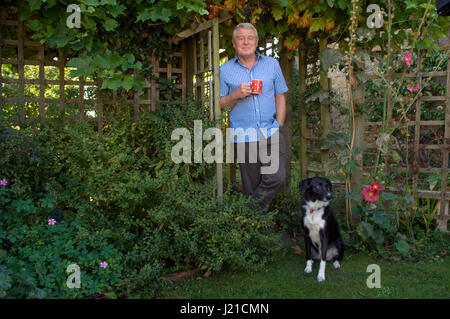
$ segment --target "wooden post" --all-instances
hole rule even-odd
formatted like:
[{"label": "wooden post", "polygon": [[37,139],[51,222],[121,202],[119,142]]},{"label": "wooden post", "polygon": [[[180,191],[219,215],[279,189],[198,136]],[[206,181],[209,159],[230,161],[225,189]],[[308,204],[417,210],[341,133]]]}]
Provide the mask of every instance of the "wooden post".
[{"label": "wooden post", "polygon": [[101,89],[102,85],[102,83],[101,79],[97,79],[97,113],[98,127],[99,141],[102,141],[103,135],[103,108],[102,93]]},{"label": "wooden post", "polygon": [[44,47],[45,46],[41,46],[40,48],[39,46],[39,109],[40,123],[41,127],[44,125],[45,121],[45,90],[46,86],[45,71],[44,64],[45,66]]},{"label": "wooden post", "polygon": [[[446,214],[449,210],[449,202],[446,198],[446,194],[448,189],[448,171],[450,147],[450,56],[447,50],[447,81],[446,94],[447,100],[445,112],[445,121],[444,144],[442,150],[443,159],[442,168],[441,192],[440,199],[439,214],[437,217],[438,229],[442,231],[448,231],[447,227],[448,219],[449,218]],[[450,40],[450,26],[447,32]]]},{"label": "wooden post", "polygon": [[283,49],[280,55],[280,66],[285,79],[287,85],[291,90],[287,92],[286,97],[286,117],[285,122],[283,127],[285,142],[286,140],[286,179],[283,188],[288,194],[290,190],[291,164],[290,160],[291,154],[291,143],[292,145],[291,137],[290,116],[291,118],[292,110],[291,96],[292,88],[292,81],[293,59],[289,59],[287,53],[286,49]]},{"label": "wooden post", "polygon": [[[2,89],[3,85],[2,70],[2,42],[3,42],[1,34],[2,34],[2,24],[0,21],[0,119],[2,118],[3,112],[3,95]],[[1,21],[3,16],[0,12],[0,19]]]},{"label": "wooden post", "polygon": [[307,67],[306,56],[306,49],[303,40],[305,39],[301,39],[299,51],[299,98],[300,120],[300,136],[299,155],[300,179],[302,180],[307,178],[307,123],[306,108],[306,104],[304,100],[303,95],[306,91],[306,71]]},{"label": "wooden post", "polygon": [[62,53],[61,49],[59,49],[58,52],[58,58],[59,78],[59,82],[60,88],[59,86],[60,96],[60,117],[61,121],[65,121],[65,68],[64,70],[65,64],[65,58]]},{"label": "wooden post", "polygon": [[[420,130],[421,122],[420,124],[421,118],[421,98],[422,97],[418,96],[416,101],[415,124],[414,148],[413,153],[413,165],[412,169],[413,177],[413,196],[415,200],[417,198],[419,167],[420,167],[419,162],[419,158]],[[422,74],[421,76],[422,68],[422,52],[418,50],[417,71],[417,84],[419,91],[423,88],[422,79]]]},{"label": "wooden post", "polygon": [[[321,121],[320,121],[322,129],[322,138],[326,138],[329,133],[329,121],[330,123],[329,114],[329,105],[324,101],[320,103],[320,107]],[[328,91],[329,89],[328,76],[328,72],[321,69],[320,72],[320,82],[321,90]],[[328,149],[321,148],[320,153],[321,151],[321,160],[324,173],[327,177],[328,170],[327,165],[329,156],[328,155]],[[327,39],[326,35],[322,34],[320,38],[319,47],[320,56],[327,47]]]},{"label": "wooden post", "polygon": [[22,127],[25,123],[25,114],[24,91],[24,21],[18,21],[18,61],[19,83],[19,122]]},{"label": "wooden post", "polygon": [[196,58],[194,54],[195,38],[196,37],[193,37],[186,40],[186,74],[186,92],[187,90],[186,97],[188,99],[192,99],[193,95],[193,87],[194,89],[193,78],[195,73],[194,68],[194,59]]},{"label": "wooden post", "polygon": [[[214,18],[212,27],[213,35],[212,33],[213,45],[213,70],[214,92],[214,111],[215,119],[219,120],[221,116],[220,97],[220,90],[219,67],[220,63],[219,50],[219,22],[218,18]],[[217,198],[219,203],[223,202],[222,201],[223,195],[223,182],[222,163],[216,163],[217,189]],[[217,123],[217,127],[221,130],[221,123]]]}]

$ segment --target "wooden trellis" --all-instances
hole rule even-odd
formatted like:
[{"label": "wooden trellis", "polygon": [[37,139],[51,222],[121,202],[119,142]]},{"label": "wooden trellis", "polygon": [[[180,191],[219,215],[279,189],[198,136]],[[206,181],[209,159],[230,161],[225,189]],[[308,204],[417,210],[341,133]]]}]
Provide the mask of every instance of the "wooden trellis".
[{"label": "wooden trellis", "polygon": [[[450,191],[448,180],[450,140],[450,62],[448,47],[446,51],[448,67],[445,71],[438,70],[430,72],[424,72],[423,58],[426,52],[417,51],[417,66],[418,72],[402,73],[388,73],[386,78],[389,82],[397,79],[414,80],[419,92],[424,88],[425,83],[430,82],[437,78],[445,79],[446,89],[445,95],[437,96],[427,96],[419,94],[413,104],[412,108],[408,113],[400,128],[410,127],[414,132],[409,143],[398,143],[398,145],[388,145],[389,149],[400,154],[400,165],[393,165],[393,161],[387,157],[385,161],[385,168],[388,175],[392,173],[400,174],[409,173],[412,189],[413,198],[426,198],[439,200],[439,207],[435,217],[438,223],[438,229],[447,230],[447,224],[450,219],[449,211]],[[423,102],[430,104],[435,103],[439,104],[444,115],[444,120],[423,120]],[[420,175],[441,174],[441,189],[426,189],[429,185],[421,182]],[[423,141],[423,132],[425,128],[431,128],[430,132],[436,133],[440,127],[444,132],[442,138],[438,139],[438,143],[431,144]],[[387,127],[393,127],[398,124],[393,119],[393,109],[397,106],[391,94],[387,98]],[[367,131],[373,136],[374,132],[381,132],[382,121],[369,121],[361,127],[368,126]],[[423,156],[427,152],[433,153],[434,157],[440,159],[439,163],[433,165]],[[378,98],[366,99],[365,102],[372,103],[384,103],[384,97]],[[398,193],[405,193],[404,185],[399,185],[389,190]],[[373,162],[363,162],[364,171],[372,169]],[[365,144],[369,149],[376,150],[377,146],[374,142]],[[410,156],[406,158],[407,150]],[[408,130],[404,134],[410,134]]]},{"label": "wooden trellis", "polygon": [[[48,118],[65,118],[66,116],[97,121],[99,139],[103,136],[104,114],[117,114],[128,107],[132,108],[133,120],[137,121],[142,111],[154,111],[159,104],[178,103],[180,99],[193,98],[202,101],[205,108],[209,108],[211,118],[219,119],[221,112],[219,98],[219,24],[232,17],[224,12],[218,17],[201,24],[194,29],[181,32],[172,39],[173,63],[167,65],[153,56],[150,61],[153,67],[152,77],[147,79],[142,91],[131,94],[120,94],[118,90],[101,90],[102,80],[97,78],[72,78],[68,76],[67,59],[60,51],[51,49],[39,42],[29,40],[32,33],[27,27],[27,22],[21,21],[17,7],[0,6],[0,114],[8,119],[11,125],[23,126],[28,122],[33,122],[37,126],[42,126]],[[222,163],[216,163],[217,195],[220,202],[223,192]],[[171,94],[169,98],[164,97],[162,82],[169,83],[170,87],[178,90],[178,94]],[[26,68],[35,65],[38,69],[36,76],[29,79],[25,78]],[[46,92],[53,86],[58,86],[59,97],[50,97]],[[30,85],[38,86],[38,93],[30,97],[26,87]],[[29,103],[37,103],[39,112],[27,112]],[[48,78],[46,68],[55,68],[52,78]],[[5,65],[9,65],[9,70],[17,70],[17,72],[6,72]],[[109,109],[116,112],[104,112]]]},{"label": "wooden trellis", "polygon": [[[438,223],[438,229],[447,230],[447,225],[450,218],[449,212],[450,190],[448,179],[450,140],[450,59],[448,55],[449,47],[441,52],[447,53],[447,70],[438,70],[431,72],[425,72],[423,68],[423,60],[424,52],[417,52],[417,64],[418,72],[402,73],[389,72],[386,77],[388,82],[400,79],[411,80],[416,83],[419,91],[423,89],[425,84],[439,77],[446,86],[446,91],[444,95],[436,96],[419,95],[406,116],[407,120],[403,119],[401,128],[405,127],[407,122],[408,127],[413,130],[407,146],[406,143],[397,143],[393,146],[393,138],[384,161],[387,175],[408,173],[413,198],[426,198],[439,200],[439,208],[435,218]],[[307,125],[307,115],[304,109],[301,113],[301,142],[300,153],[302,168],[302,178],[312,175],[319,175],[326,174],[326,161],[322,158],[320,162],[320,167],[314,166],[309,162],[312,156],[320,156],[323,150],[314,150],[313,144],[317,138],[311,127]],[[363,116],[356,116],[356,143],[353,147],[364,146],[370,149],[363,154],[375,154],[380,146],[374,140],[381,131],[382,121],[366,121]],[[439,104],[444,118],[437,120],[424,120],[423,115],[423,103],[432,103]],[[397,105],[391,93],[386,96],[387,102],[387,127],[393,127],[397,124],[393,118],[393,112]],[[441,174],[440,187],[430,189],[428,184],[421,182],[421,176],[431,174]],[[432,134],[438,131],[438,127],[443,133],[436,143],[431,144],[424,141],[423,132],[426,128]],[[367,175],[374,165],[374,158],[361,156],[360,161],[363,166],[362,175]],[[300,93],[304,92],[306,88],[305,82],[306,64],[304,57],[299,59],[304,63],[303,69],[300,65]],[[438,158],[438,164],[432,165],[423,158],[426,152],[434,152],[434,158]],[[406,193],[405,185],[401,185],[397,183],[396,187],[391,187],[389,191],[402,194]],[[384,97],[364,99],[363,103],[377,103],[381,106],[384,102]],[[400,165],[389,159],[394,150],[401,156]],[[316,115],[321,120],[321,125],[329,120],[323,118],[323,113]],[[406,158],[406,150],[408,145],[409,158]],[[376,81],[375,75],[368,78]],[[322,83],[321,88],[327,89]]]},{"label": "wooden trellis", "polygon": [[[171,82],[174,87],[179,90],[179,98],[185,99],[187,90],[186,71],[186,49],[184,43],[179,44],[173,55],[174,64],[165,64],[154,56],[150,59],[153,66],[153,77],[147,80],[142,91],[134,93],[132,97],[118,94],[116,90],[101,90],[101,79],[79,77],[75,79],[68,77],[67,58],[62,55],[60,50],[53,50],[39,42],[29,40],[31,33],[24,21],[19,20],[19,13],[16,8],[2,6],[0,12],[0,108],[4,109],[8,105],[13,105],[17,110],[16,122],[20,125],[31,121],[43,125],[48,117],[73,116],[98,122],[99,137],[102,137],[104,117],[104,109],[111,107],[120,113],[119,105],[128,105],[133,108],[134,120],[138,119],[139,113],[143,111],[154,111],[157,105],[165,100],[161,91],[161,84],[156,78],[164,78]],[[36,66],[40,69],[36,78],[25,78],[25,68]],[[27,110],[30,103],[39,103],[39,114],[29,114]],[[46,91],[55,86],[59,89],[59,97],[48,97]],[[28,96],[28,86],[39,86],[39,93],[35,96]],[[55,68],[58,74],[48,78],[47,68]],[[13,70],[17,69],[17,73],[7,74],[4,65],[10,65]],[[16,94],[6,94],[7,88],[17,88]],[[79,110],[75,115],[73,107]],[[51,108],[58,105],[57,110]],[[69,112],[68,107],[73,108]]]}]

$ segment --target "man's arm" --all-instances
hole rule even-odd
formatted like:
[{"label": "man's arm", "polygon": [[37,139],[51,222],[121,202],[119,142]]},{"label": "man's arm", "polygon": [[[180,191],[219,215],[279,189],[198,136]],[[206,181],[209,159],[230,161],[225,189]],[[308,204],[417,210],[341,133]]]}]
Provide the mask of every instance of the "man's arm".
[{"label": "man's arm", "polygon": [[276,112],[276,119],[280,126],[283,126],[285,122],[286,114],[286,99],[284,94],[280,94],[275,96]]},{"label": "man's arm", "polygon": [[251,95],[251,90],[250,83],[241,83],[239,87],[229,95],[221,97],[220,100],[221,109],[223,109],[227,107],[233,108],[239,99],[244,98],[250,95]]}]

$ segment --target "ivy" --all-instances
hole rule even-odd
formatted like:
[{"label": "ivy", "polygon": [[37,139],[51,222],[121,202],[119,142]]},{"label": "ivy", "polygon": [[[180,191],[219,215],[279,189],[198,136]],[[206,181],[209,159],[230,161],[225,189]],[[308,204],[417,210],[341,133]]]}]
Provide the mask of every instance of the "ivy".
[{"label": "ivy", "polygon": [[[190,27],[192,23],[204,21],[208,13],[205,2],[200,0],[181,0],[177,1],[167,0],[90,0],[68,1],[44,0],[24,0],[14,1],[10,0],[6,3],[18,7],[21,13],[21,18],[34,33],[31,40],[37,40],[48,45],[53,48],[60,48],[69,59],[68,66],[75,67],[74,76],[93,77],[99,77],[103,79],[103,89],[119,88],[139,90],[144,86],[146,78],[152,73],[151,56],[156,53],[160,60],[170,63],[171,55],[169,39],[178,32]],[[66,22],[71,12],[67,12],[67,7],[70,3],[79,5],[81,22],[81,28],[69,28]]]},{"label": "ivy", "polygon": [[[156,54],[159,60],[170,63],[173,47],[170,42],[170,38],[179,32],[207,20],[218,16],[225,8],[233,17],[232,21],[221,26],[222,41],[221,46],[226,48],[225,55],[234,55],[231,43],[231,31],[238,22],[249,22],[254,23],[263,41],[267,37],[275,37],[284,40],[278,42],[278,52],[283,46],[291,57],[301,44],[308,45],[317,45],[317,37],[322,33],[328,37],[328,42],[338,42],[341,50],[346,51],[348,47],[348,27],[352,2],[344,0],[329,0],[325,1],[313,0],[181,0],[91,0],[65,1],[47,0],[7,0],[6,2],[20,8],[22,20],[26,20],[29,28],[36,33],[33,38],[56,48],[60,48],[71,60],[70,65],[76,67],[78,75],[89,76],[96,75],[104,80],[104,88],[130,88],[137,90],[144,85],[144,79],[152,76],[151,55]],[[438,49],[435,40],[446,34],[449,22],[443,17],[438,17],[434,8],[434,0],[406,0],[404,1],[391,1],[393,8],[392,24],[398,32],[392,34],[393,47],[400,47],[408,36],[403,30],[419,30],[422,22],[426,19],[426,28],[422,28],[419,40],[415,44],[418,49]],[[387,41],[388,27],[386,23],[380,28],[374,30],[375,34],[363,43],[367,50],[376,46],[384,47],[383,43]],[[67,5],[75,2],[80,6],[81,20],[81,28],[69,29],[65,23],[70,14],[66,12]],[[365,27],[366,22],[371,13],[366,11],[367,1],[358,1],[359,9],[358,16],[360,26]],[[373,0],[369,3],[378,5],[386,18],[388,0]]]}]

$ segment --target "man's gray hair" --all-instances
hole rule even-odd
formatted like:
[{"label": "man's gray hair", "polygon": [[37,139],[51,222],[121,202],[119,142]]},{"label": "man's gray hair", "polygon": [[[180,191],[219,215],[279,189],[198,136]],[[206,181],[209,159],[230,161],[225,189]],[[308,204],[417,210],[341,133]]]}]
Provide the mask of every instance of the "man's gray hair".
[{"label": "man's gray hair", "polygon": [[233,32],[232,39],[235,39],[236,31],[241,28],[243,28],[250,29],[254,31],[256,35],[256,38],[258,38],[258,33],[256,28],[250,23],[239,23],[235,28]]}]

